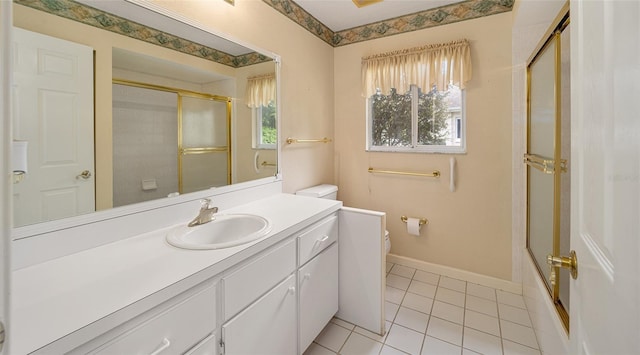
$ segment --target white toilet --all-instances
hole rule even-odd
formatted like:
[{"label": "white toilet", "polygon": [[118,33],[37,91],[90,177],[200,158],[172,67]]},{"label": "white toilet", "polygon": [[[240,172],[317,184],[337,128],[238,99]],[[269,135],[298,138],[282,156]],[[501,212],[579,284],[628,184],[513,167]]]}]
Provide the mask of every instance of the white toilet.
[{"label": "white toilet", "polygon": [[[322,184],[311,187],[297,191],[296,195],[306,196],[310,197],[330,199],[335,200],[337,196],[338,187],[336,185],[326,184]],[[385,229],[385,245],[386,253],[388,254],[390,250],[390,245],[389,232]]]}]

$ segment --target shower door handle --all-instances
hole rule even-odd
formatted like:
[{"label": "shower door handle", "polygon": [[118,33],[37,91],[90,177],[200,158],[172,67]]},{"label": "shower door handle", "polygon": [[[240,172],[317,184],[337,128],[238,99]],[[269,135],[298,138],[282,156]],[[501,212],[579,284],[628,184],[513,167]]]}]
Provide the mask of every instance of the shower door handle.
[{"label": "shower door handle", "polygon": [[575,251],[572,250],[568,256],[559,256],[547,255],[547,264],[552,268],[551,281],[553,284],[555,281],[555,268],[559,267],[569,269],[571,275],[573,279],[576,279],[578,275],[578,271],[577,258]]}]

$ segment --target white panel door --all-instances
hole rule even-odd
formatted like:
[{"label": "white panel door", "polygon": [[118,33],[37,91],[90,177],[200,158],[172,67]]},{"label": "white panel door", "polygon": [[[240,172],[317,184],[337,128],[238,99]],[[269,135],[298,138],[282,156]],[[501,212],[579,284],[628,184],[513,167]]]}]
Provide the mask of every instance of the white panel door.
[{"label": "white panel door", "polygon": [[[2,127],[0,131],[0,170],[3,174],[0,178],[0,279],[0,338],[4,339],[6,334],[10,334],[3,328],[8,327],[10,303],[10,251],[11,237],[10,204],[10,176],[9,169],[10,161],[7,161],[10,136],[10,96],[11,52],[10,48],[12,29],[12,9],[13,3],[8,1],[0,1],[0,47],[3,51],[0,51],[0,120]],[[9,354],[8,342],[0,339],[0,354]]]},{"label": "white panel door", "polygon": [[577,252],[578,278],[571,282],[570,338],[572,354],[637,354],[640,349],[640,109],[640,1],[600,1],[572,1],[570,10],[572,31],[571,50],[572,66],[572,170],[571,193],[572,197],[571,246]]},{"label": "white panel door", "polygon": [[339,213],[339,308],[337,317],[380,335],[384,334],[385,328],[384,302],[386,257],[384,237],[386,225],[386,213],[346,207],[342,207]]},{"label": "white panel door", "polygon": [[94,144],[93,49],[89,47],[28,31],[14,27],[13,60],[14,79],[13,86],[13,139],[28,141],[28,173],[23,181],[14,185],[14,226],[21,226],[95,211]]}]

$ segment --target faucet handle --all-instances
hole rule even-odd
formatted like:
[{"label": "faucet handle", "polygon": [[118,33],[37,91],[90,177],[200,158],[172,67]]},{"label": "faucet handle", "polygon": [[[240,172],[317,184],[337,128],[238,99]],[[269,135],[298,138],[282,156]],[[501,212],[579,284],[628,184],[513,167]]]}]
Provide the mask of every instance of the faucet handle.
[{"label": "faucet handle", "polygon": [[210,207],[211,199],[207,198],[201,200],[201,209],[208,209]]}]

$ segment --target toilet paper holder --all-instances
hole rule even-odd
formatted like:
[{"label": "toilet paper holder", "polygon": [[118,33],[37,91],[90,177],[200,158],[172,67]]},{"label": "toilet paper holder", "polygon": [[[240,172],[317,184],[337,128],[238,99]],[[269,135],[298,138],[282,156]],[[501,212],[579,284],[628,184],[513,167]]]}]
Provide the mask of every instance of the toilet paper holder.
[{"label": "toilet paper holder", "polygon": [[[425,218],[420,218],[419,221],[419,225],[421,226],[426,225],[430,222]],[[403,215],[400,218],[402,222],[407,223],[408,217]]]}]

